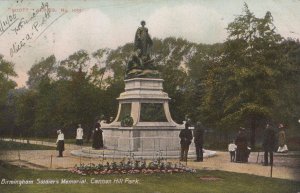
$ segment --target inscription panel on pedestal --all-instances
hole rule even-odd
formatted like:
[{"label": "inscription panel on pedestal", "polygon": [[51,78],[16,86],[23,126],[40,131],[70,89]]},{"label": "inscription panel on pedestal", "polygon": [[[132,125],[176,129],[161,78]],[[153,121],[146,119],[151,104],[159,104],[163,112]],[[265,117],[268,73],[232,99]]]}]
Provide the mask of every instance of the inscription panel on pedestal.
[{"label": "inscription panel on pedestal", "polygon": [[141,103],[140,118],[140,122],[168,122],[168,120],[167,120],[163,105],[163,103]]}]

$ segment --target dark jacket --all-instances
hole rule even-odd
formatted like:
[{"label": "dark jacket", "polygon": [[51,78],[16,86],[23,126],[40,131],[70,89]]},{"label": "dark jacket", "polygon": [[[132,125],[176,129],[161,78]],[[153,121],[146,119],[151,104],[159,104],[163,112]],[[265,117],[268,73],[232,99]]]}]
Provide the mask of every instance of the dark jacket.
[{"label": "dark jacket", "polygon": [[99,149],[104,147],[103,144],[103,137],[102,133],[103,131],[100,127],[100,123],[98,126],[96,123],[96,127],[93,134],[93,140],[92,147],[96,149]]},{"label": "dark jacket", "polygon": [[246,150],[248,145],[247,140],[247,136],[245,132],[246,131],[240,131],[237,136],[235,142],[236,146],[237,144],[237,149],[240,150]]},{"label": "dark jacket", "polygon": [[193,138],[192,132],[191,130],[186,128],[186,129],[181,130],[179,136],[181,140],[180,143],[183,146],[188,146],[190,145]]},{"label": "dark jacket", "polygon": [[194,133],[194,141],[195,145],[203,146],[204,136],[204,131],[202,127],[200,126],[196,126],[193,135]]},{"label": "dark jacket", "polygon": [[276,139],[275,135],[275,131],[270,127],[264,130],[263,139],[263,145],[264,151],[274,151],[275,149]]}]

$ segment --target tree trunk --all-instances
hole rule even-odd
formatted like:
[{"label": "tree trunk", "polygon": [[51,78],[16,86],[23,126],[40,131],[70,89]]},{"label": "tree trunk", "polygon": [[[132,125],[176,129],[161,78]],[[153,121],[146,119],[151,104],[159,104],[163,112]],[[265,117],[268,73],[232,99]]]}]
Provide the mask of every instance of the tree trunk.
[{"label": "tree trunk", "polygon": [[253,116],[253,118],[251,118],[251,132],[250,136],[251,134],[250,141],[250,145],[253,150],[255,148],[256,134],[256,120]]}]

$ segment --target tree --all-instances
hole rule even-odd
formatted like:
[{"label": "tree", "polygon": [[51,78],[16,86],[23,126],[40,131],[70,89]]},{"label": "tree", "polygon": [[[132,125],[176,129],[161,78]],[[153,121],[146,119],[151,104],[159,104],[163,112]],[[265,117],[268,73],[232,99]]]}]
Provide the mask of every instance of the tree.
[{"label": "tree", "polygon": [[[94,66],[91,67],[90,78],[91,82],[95,85],[99,87],[101,89],[105,87],[106,86],[105,84],[104,77],[108,71],[109,69],[106,65],[106,60],[104,60],[102,59],[106,57],[109,52],[109,50],[105,49],[100,49],[98,50],[91,55],[95,58],[96,58],[97,62]],[[103,66],[105,67],[102,67]]]},{"label": "tree", "polygon": [[14,70],[14,64],[11,62],[5,60],[1,54],[0,57],[0,88],[1,92],[0,97],[0,104],[4,105],[6,101],[7,97],[7,92],[17,86],[15,82],[12,80],[11,79],[12,77],[16,77],[17,75]]},{"label": "tree", "polygon": [[[220,90],[216,84],[220,81],[217,71],[222,70],[222,66],[220,61],[223,53],[223,44],[207,45],[201,44],[197,46],[197,51],[190,61],[188,66],[189,68],[189,88],[187,91],[185,100],[187,100],[186,105],[189,106],[190,117],[194,120],[201,121],[207,126],[212,127],[218,127],[216,120],[222,115],[222,110],[220,102],[222,100],[209,100],[213,98],[216,99],[220,99],[220,97],[213,97],[210,95],[221,96]],[[214,86],[210,85],[214,83]]]},{"label": "tree", "polygon": [[166,63],[166,64],[160,67],[161,75],[165,82],[164,83],[163,88],[164,86],[164,91],[168,93],[169,97],[171,98],[170,103],[170,111],[172,116],[176,121],[181,122],[183,121],[186,114],[187,114],[187,110],[185,106],[185,99],[184,101],[185,96],[184,96],[186,91],[187,81],[187,73],[178,68],[178,61],[170,60]]},{"label": "tree", "polygon": [[[9,91],[17,86],[17,84],[10,78],[18,76],[14,70],[14,64],[11,62],[5,60],[1,54],[0,56],[0,126],[1,130],[5,130],[5,128],[9,126],[9,122],[8,124],[7,119],[10,115],[8,114],[10,113],[7,105],[8,95]],[[0,131],[0,135],[3,132],[5,131]]]},{"label": "tree", "polygon": [[280,84],[280,76],[282,72],[282,54],[280,45],[282,41],[282,37],[276,33],[271,13],[267,12],[263,18],[256,18],[245,3],[243,14],[236,17],[234,21],[229,24],[227,28],[229,35],[224,48],[224,55],[221,62],[222,68],[212,73],[217,79],[207,86],[209,91],[216,91],[220,94],[215,95],[211,92],[208,92],[207,97],[212,97],[211,100],[220,101],[221,108],[223,112],[219,120],[220,125],[227,127],[238,126],[236,125],[246,124],[250,127],[251,135],[251,146],[254,147],[257,127],[266,120],[272,120],[275,113],[273,109],[279,99],[278,84]]},{"label": "tree", "polygon": [[56,59],[54,55],[52,55],[46,58],[47,59],[42,58],[38,63],[34,64],[28,72],[28,78],[27,85],[28,85],[30,89],[37,89],[37,88],[42,82],[47,81],[53,81],[53,79],[56,75],[57,68],[56,63]]},{"label": "tree", "polygon": [[38,94],[35,90],[23,89],[23,93],[22,91],[15,99],[15,120],[15,124],[19,135],[24,136],[29,136],[32,131],[32,125],[34,124],[36,112],[37,98]]},{"label": "tree", "polygon": [[60,62],[60,64],[58,68],[58,76],[60,79],[67,80],[74,79],[76,75],[77,77],[78,78],[85,78],[85,77],[87,74],[88,67],[88,63],[90,59],[89,54],[84,50],[80,50],[71,55],[66,59]]},{"label": "tree", "polygon": [[[298,122],[299,117],[300,113],[300,92],[296,92],[300,90],[300,45],[299,40],[295,40],[288,38],[283,41],[281,45],[282,49],[282,59],[283,63],[281,76],[280,81],[279,88],[280,96],[279,94],[280,99],[277,103],[276,108],[274,108],[274,111],[277,112],[276,119],[279,120],[290,128],[297,128],[299,123]],[[295,129],[295,134],[297,131]],[[291,134],[293,133],[289,132]]]}]

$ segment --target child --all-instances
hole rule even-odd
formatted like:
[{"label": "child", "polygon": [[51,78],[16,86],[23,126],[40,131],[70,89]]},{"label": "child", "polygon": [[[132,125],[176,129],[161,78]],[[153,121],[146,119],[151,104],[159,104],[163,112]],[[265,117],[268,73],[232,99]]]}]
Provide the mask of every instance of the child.
[{"label": "child", "polygon": [[228,146],[228,150],[230,154],[231,162],[234,162],[235,160],[235,154],[237,146],[235,144],[233,140],[232,143],[231,142]]}]

